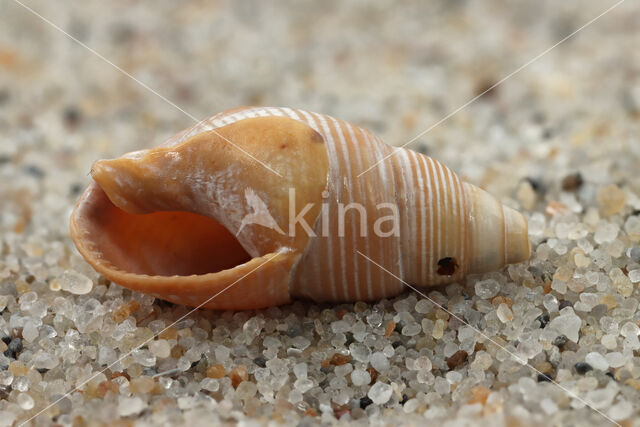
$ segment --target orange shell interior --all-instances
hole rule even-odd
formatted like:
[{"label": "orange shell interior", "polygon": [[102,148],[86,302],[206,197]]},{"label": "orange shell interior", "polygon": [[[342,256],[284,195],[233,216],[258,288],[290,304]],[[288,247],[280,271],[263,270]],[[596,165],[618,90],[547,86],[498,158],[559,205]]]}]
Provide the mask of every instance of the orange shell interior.
[{"label": "orange shell interior", "polygon": [[223,310],[230,309],[238,310],[260,308],[290,302],[289,284],[290,272],[300,254],[284,251],[251,258],[232,233],[215,220],[188,212],[159,212],[139,215],[127,213],[115,206],[98,184],[93,180],[82,196],[71,217],[71,235],[80,253],[99,272],[119,285],[179,304]]},{"label": "orange shell interior", "polygon": [[189,212],[158,212],[137,215],[128,213],[115,206],[101,190],[104,200],[98,208],[98,204],[84,217],[86,229],[93,235],[94,250],[99,247],[102,259],[113,265],[116,269],[136,274],[143,274],[153,276],[178,276],[199,275],[216,272],[234,267],[250,260],[250,256],[227,229],[213,219]]}]

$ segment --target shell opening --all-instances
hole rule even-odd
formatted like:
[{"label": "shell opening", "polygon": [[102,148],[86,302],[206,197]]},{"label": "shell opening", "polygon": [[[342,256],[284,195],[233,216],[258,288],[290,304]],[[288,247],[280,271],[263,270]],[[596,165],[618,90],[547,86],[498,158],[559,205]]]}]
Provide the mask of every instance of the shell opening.
[{"label": "shell opening", "polygon": [[251,257],[240,244],[233,234],[218,222],[208,217],[188,212],[176,211],[141,214],[128,213],[114,205],[103,190],[95,184],[90,195],[91,203],[85,203],[80,207],[84,212],[76,212],[74,224],[77,233],[90,233],[91,239],[78,241],[91,241],[90,247],[80,248],[92,252],[95,257],[121,271],[152,276],[183,276],[207,274],[229,269],[249,261]]}]

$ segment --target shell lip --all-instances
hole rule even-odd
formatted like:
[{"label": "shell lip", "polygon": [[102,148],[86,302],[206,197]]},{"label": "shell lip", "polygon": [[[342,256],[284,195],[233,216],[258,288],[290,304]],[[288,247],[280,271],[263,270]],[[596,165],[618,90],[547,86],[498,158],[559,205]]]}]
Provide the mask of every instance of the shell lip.
[{"label": "shell lip", "polygon": [[[220,264],[214,265],[212,271],[203,271],[199,264],[200,271],[190,273],[186,270],[171,273],[170,266],[165,266],[164,270],[158,265],[153,265],[153,260],[145,259],[151,256],[160,256],[160,252],[143,252],[151,250],[141,242],[134,239],[145,234],[127,235],[127,230],[111,228],[121,223],[111,224],[108,219],[115,213],[121,216],[138,220],[160,215],[168,216],[172,213],[128,214],[115,206],[95,180],[91,182],[72,211],[70,225],[70,234],[79,252],[92,267],[109,279],[119,283],[142,280],[160,283],[180,281],[186,285],[191,281],[196,281],[232,273],[236,269],[266,256],[252,257],[243,249],[232,234],[214,220],[189,213],[183,213],[186,220],[192,220],[199,216],[200,226],[208,221],[216,228],[205,230],[211,236],[217,236],[223,239],[214,246],[201,240],[194,242],[200,250],[218,246],[217,251],[212,255],[225,257]],[[137,257],[141,258],[136,268],[128,268],[122,259],[128,255],[131,260]],[[178,242],[183,250],[190,242],[187,240]],[[184,255],[176,260],[185,263],[184,257],[192,254]],[[132,250],[131,254],[124,254],[117,251]],[[158,263],[170,262],[170,259],[163,258]],[[134,242],[129,246],[125,246],[132,238]],[[171,243],[171,235],[168,240],[160,243]],[[166,247],[157,249],[172,250]],[[283,248],[282,253],[288,252]]]}]

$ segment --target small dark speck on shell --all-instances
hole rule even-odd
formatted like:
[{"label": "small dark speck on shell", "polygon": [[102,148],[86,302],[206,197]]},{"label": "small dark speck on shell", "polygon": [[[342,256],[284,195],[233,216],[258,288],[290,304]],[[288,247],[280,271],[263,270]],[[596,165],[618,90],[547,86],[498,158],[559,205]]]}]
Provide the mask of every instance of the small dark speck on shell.
[{"label": "small dark speck on shell", "polygon": [[458,263],[456,259],[451,257],[444,257],[437,262],[438,266],[437,273],[440,275],[450,276],[454,274],[458,267]]}]

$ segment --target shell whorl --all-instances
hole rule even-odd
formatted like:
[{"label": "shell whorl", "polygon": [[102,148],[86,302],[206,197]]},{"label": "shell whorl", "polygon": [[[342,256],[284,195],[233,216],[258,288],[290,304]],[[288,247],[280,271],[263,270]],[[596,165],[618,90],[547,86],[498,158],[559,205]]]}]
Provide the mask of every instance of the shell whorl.
[{"label": "shell whorl", "polygon": [[[454,281],[466,272],[462,267],[449,276],[437,275],[438,260],[447,257],[463,262],[467,245],[464,196],[459,179],[446,167],[428,157],[412,151],[399,149],[397,154],[391,155],[393,149],[366,130],[327,116],[313,115],[310,125],[319,127],[326,141],[332,177],[329,192],[329,231],[326,237],[320,237],[310,242],[293,282],[293,293],[319,300],[372,300],[397,294],[405,288],[399,277],[412,284],[436,284]],[[365,237],[361,237],[360,227],[362,218],[353,213],[344,215],[344,234],[339,234],[340,207],[356,201],[364,206],[370,216],[380,205],[397,206],[399,232],[397,236],[378,235],[371,217],[367,218]],[[359,177],[360,173],[385,158],[380,164]],[[378,267],[358,252],[375,261]],[[328,272],[325,278],[320,272]]]},{"label": "shell whorl", "polygon": [[[72,218],[72,234],[80,251],[95,268],[116,282],[176,302],[193,305],[204,300],[220,287],[277,251],[284,251],[281,261],[249,277],[240,277],[235,290],[206,305],[211,308],[254,308],[287,302],[292,297],[310,298],[317,301],[373,300],[398,294],[406,288],[400,279],[417,286],[435,285],[460,280],[466,273],[487,271],[529,258],[529,247],[526,222],[521,214],[504,206],[483,190],[461,181],[453,171],[429,157],[410,150],[391,147],[367,130],[330,116],[291,108],[249,107],[217,114],[168,140],[157,149],[140,151],[116,160],[96,163],[93,183],[80,201]],[[154,286],[154,275],[131,274],[100,262],[106,252],[86,244],[88,223],[94,232],[101,226],[82,217],[93,199],[106,204],[104,191],[118,208],[138,213],[162,210],[184,210],[213,218],[227,229],[253,259],[232,269],[208,273],[207,280],[192,276],[177,276],[182,282],[194,281],[190,295],[184,295],[164,276],[155,282],[166,284]],[[314,206],[307,216],[314,235],[291,238],[277,235],[256,225],[241,229],[240,219],[248,212],[242,204],[242,189],[251,188],[266,201],[271,214],[283,228],[288,227],[286,215],[290,207],[284,196],[286,186],[297,188],[296,203],[311,202]],[[149,173],[150,153],[161,160],[158,170],[176,175],[163,159],[187,154],[194,146],[205,153],[205,161],[197,168],[200,175],[215,172],[233,162],[243,171],[208,195],[190,183],[188,188],[171,188],[167,176],[153,182],[155,172]],[[234,141],[285,175],[281,183],[266,170],[248,171],[248,166],[260,169],[241,153],[215,139],[211,133],[227,132]],[[297,158],[295,162],[271,151],[280,138],[289,138]],[[128,193],[116,182],[122,173],[132,182],[150,181]],[[238,302],[247,291],[269,294],[262,299],[253,295]],[[306,143],[319,138],[323,144],[308,149]],[[223,206],[219,192],[235,202]],[[166,199],[167,206],[144,206],[151,199],[155,205]],[[262,134],[267,142],[262,147],[255,142]],[[149,192],[149,196],[138,201],[136,194]],[[380,226],[378,219],[396,217]],[[188,161],[182,169],[195,167]]]}]

